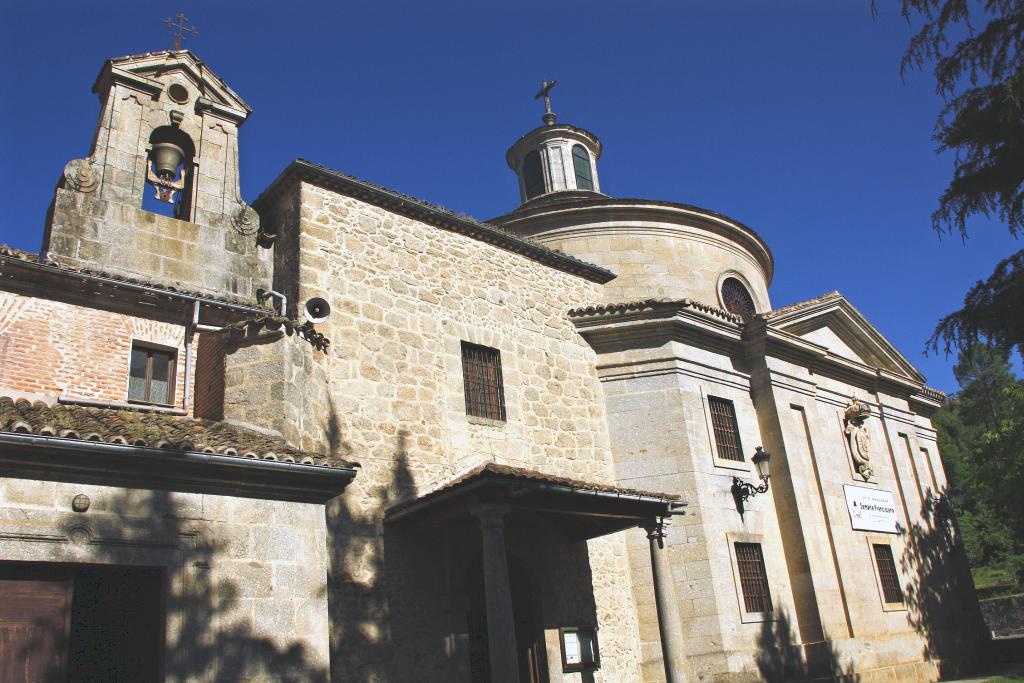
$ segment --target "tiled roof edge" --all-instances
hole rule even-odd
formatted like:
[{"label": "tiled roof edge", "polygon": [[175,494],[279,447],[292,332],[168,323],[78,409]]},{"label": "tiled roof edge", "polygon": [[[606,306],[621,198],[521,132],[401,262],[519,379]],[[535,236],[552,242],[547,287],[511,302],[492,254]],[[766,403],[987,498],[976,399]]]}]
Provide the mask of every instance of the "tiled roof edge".
[{"label": "tiled roof edge", "polygon": [[449,210],[421,199],[381,186],[303,159],[297,159],[288,166],[252,204],[258,210],[259,206],[282,189],[287,181],[296,176],[303,180],[318,180],[343,186],[345,190],[358,198],[373,198],[386,208],[403,209],[414,218],[500,247],[527,257],[562,271],[602,284],[616,278],[616,273],[514,235],[501,228]]},{"label": "tiled roof edge", "polygon": [[570,318],[577,318],[591,316],[612,315],[665,307],[690,308],[734,324],[742,326],[744,322],[742,317],[715,306],[702,302],[686,298],[684,299],[650,299],[635,301],[593,305],[571,309],[567,312]]}]

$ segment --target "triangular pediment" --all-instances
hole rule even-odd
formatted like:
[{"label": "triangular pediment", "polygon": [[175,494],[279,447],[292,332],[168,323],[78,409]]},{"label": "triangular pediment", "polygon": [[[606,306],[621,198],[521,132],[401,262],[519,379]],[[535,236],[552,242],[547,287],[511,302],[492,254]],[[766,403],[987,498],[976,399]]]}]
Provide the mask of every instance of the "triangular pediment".
[{"label": "triangular pediment", "polygon": [[94,88],[97,93],[110,74],[119,72],[130,74],[139,78],[157,81],[167,74],[179,73],[196,85],[205,98],[218,105],[242,111],[246,116],[252,111],[250,106],[198,57],[187,49],[175,51],[161,51],[128,56],[111,59],[106,62]]},{"label": "triangular pediment", "polygon": [[924,382],[924,377],[847,299],[836,291],[821,297],[773,311],[763,316],[770,327],[800,338],[806,341],[825,348],[832,355],[900,375],[915,382]]}]

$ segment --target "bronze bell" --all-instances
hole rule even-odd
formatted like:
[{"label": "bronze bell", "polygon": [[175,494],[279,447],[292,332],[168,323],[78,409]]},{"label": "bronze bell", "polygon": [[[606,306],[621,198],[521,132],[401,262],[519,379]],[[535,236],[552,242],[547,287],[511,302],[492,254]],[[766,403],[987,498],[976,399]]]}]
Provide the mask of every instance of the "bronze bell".
[{"label": "bronze bell", "polygon": [[181,147],[175,144],[166,142],[154,144],[152,148],[151,159],[155,167],[156,175],[161,179],[167,181],[173,181],[177,175],[178,169],[184,161],[185,153]]}]

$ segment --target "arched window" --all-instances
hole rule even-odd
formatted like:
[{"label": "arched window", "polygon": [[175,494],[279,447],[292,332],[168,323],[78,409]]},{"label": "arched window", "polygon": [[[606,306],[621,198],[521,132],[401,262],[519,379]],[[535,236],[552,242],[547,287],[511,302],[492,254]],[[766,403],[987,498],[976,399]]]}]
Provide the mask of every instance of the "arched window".
[{"label": "arched window", "polygon": [[594,186],[590,158],[589,154],[585,148],[579,144],[575,144],[572,149],[572,155],[577,189],[584,190],[594,190]]},{"label": "arched window", "polygon": [[195,154],[195,146],[188,135],[176,127],[170,126],[162,126],[153,130],[149,140],[150,150],[147,160],[147,179],[154,194],[144,193],[142,203],[142,209],[184,220],[189,220],[192,196],[192,160]]},{"label": "arched window", "polygon": [[526,193],[526,198],[531,199],[544,193],[545,187],[541,158],[538,150],[533,150],[527,154],[524,160],[522,170]]},{"label": "arched window", "polygon": [[740,316],[745,322],[749,322],[756,312],[755,304],[748,290],[740,280],[730,276],[722,282],[721,295],[724,306],[730,312]]}]

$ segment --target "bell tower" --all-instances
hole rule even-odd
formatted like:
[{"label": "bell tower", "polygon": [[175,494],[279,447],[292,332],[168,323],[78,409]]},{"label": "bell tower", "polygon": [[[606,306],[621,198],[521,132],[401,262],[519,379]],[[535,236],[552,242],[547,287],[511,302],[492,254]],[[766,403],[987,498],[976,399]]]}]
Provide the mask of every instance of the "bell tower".
[{"label": "bell tower", "polygon": [[239,182],[238,130],[252,110],[201,60],[185,49],[142,54],[107,60],[93,87],[101,102],[100,118],[89,157],[69,161],[59,182],[48,218],[42,253],[62,263],[217,295],[228,294],[250,299],[270,281],[271,254],[257,245],[260,224],[258,214],[242,201]]},{"label": "bell tower", "polygon": [[602,145],[596,135],[571,125],[557,123],[557,116],[552,112],[550,92],[557,82],[542,81],[542,87],[534,99],[544,99],[545,112],[542,118],[544,124],[521,137],[507,152],[506,159],[509,166],[518,176],[522,203],[533,205],[550,200],[607,196],[601,193],[596,163],[601,155]]}]

